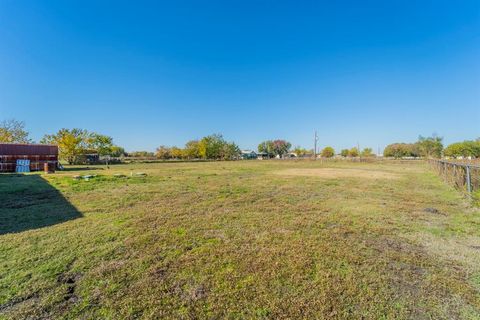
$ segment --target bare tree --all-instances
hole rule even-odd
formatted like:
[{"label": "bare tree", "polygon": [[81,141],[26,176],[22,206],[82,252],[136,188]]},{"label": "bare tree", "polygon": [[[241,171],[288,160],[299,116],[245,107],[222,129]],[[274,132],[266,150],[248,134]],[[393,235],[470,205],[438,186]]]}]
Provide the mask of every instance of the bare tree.
[{"label": "bare tree", "polygon": [[7,143],[30,143],[33,141],[29,137],[29,133],[25,129],[25,123],[21,121],[18,121],[14,119],[8,119],[10,120],[5,120],[0,123],[0,142]]}]

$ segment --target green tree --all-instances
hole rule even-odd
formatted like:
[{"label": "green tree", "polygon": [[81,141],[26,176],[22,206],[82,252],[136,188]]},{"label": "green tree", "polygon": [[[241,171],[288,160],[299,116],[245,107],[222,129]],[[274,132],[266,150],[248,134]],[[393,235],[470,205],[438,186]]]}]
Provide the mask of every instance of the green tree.
[{"label": "green tree", "polygon": [[232,143],[225,143],[223,146],[222,155],[222,159],[225,160],[231,160],[238,159],[240,155],[241,152],[240,149],[235,143],[231,142]]},{"label": "green tree", "polygon": [[158,147],[156,153],[157,158],[162,159],[196,159],[200,158],[207,159],[223,160],[238,159],[240,152],[239,148],[235,143],[226,141],[221,134],[214,134],[204,137],[200,140],[194,140],[188,141],[183,149],[175,146],[171,147],[163,146]]},{"label": "green tree", "polygon": [[225,141],[222,135],[218,134],[212,134],[201,139],[199,145],[200,156],[205,159],[222,159],[222,151]]},{"label": "green tree", "polygon": [[469,150],[466,147],[464,142],[456,142],[458,143],[453,143],[449,145],[445,148],[444,153],[445,156],[454,157],[459,157],[461,156],[466,157],[471,155]]},{"label": "green tree", "polygon": [[78,156],[84,153],[87,148],[89,139],[89,133],[85,130],[80,129],[76,128],[72,129],[66,129],[64,128],[59,130],[56,134],[46,135],[42,138],[41,143],[54,144],[58,146],[59,150],[59,155],[60,159],[66,160],[70,165],[76,162]]},{"label": "green tree", "polygon": [[285,140],[281,139],[277,139],[275,140],[268,140],[261,142],[258,146],[258,152],[267,153],[269,157],[278,156],[282,157],[283,156],[288,153],[291,147],[291,143]]},{"label": "green tree", "polygon": [[351,157],[358,157],[359,155],[359,151],[357,147],[355,147],[351,148],[348,152],[348,156]]},{"label": "green tree", "polygon": [[274,150],[274,146],[273,141],[269,140],[268,140],[261,142],[258,146],[258,152],[265,153],[267,153],[269,157],[273,157],[275,155]]},{"label": "green tree", "polygon": [[29,133],[25,129],[25,123],[21,121],[18,121],[14,119],[5,120],[0,123],[0,143],[30,143],[33,141],[29,137]]},{"label": "green tree", "polygon": [[235,143],[226,141],[221,134],[212,134],[201,139],[198,144],[198,148],[200,157],[206,159],[211,159],[224,160],[235,159],[239,157],[240,151],[238,147]]},{"label": "green tree", "polygon": [[342,149],[340,153],[341,156],[343,157],[347,157],[349,153],[349,150],[347,149]]},{"label": "green tree", "polygon": [[480,139],[475,141],[466,141],[454,143],[451,144],[445,148],[444,153],[445,156],[456,157],[473,157],[477,158],[480,157]]},{"label": "green tree", "polygon": [[442,154],[443,149],[443,145],[442,142],[443,138],[434,135],[431,137],[425,137],[419,136],[419,138],[416,144],[415,144],[418,149],[420,155],[424,157],[430,158],[431,157],[436,158],[440,158]]},{"label": "green tree", "polygon": [[91,133],[86,132],[86,138],[85,142],[86,144],[86,148],[89,149],[97,151],[99,155],[111,155],[112,151],[113,144],[113,140],[112,137],[111,137],[93,132]]},{"label": "green tree", "polygon": [[321,156],[326,158],[330,158],[334,156],[335,154],[335,152],[333,148],[329,146],[325,147],[321,152]]},{"label": "green tree", "polygon": [[417,151],[417,147],[415,144],[401,143],[394,143],[385,147],[383,154],[386,157],[402,158],[403,157],[415,157],[419,156],[418,149]]},{"label": "green tree", "polygon": [[77,128],[69,129],[62,128],[57,133],[44,136],[41,141],[42,143],[46,143],[58,145],[60,158],[67,161],[70,164],[77,163],[81,157],[79,156],[91,150],[95,151],[100,155],[111,155],[115,152],[124,152],[123,148],[114,145],[111,137],[93,132],[89,132],[86,130]]}]

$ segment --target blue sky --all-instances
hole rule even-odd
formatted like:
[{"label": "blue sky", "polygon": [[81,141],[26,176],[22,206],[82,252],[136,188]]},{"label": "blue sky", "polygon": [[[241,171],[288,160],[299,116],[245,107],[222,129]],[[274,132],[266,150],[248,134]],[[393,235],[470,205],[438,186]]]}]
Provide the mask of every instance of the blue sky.
[{"label": "blue sky", "polygon": [[355,146],[381,148],[392,142],[414,142],[419,135],[439,134],[447,143],[480,137],[480,1],[209,1],[40,1],[0,0],[0,120],[11,118],[25,121],[34,140],[62,128],[80,127],[113,136],[116,143],[130,150],[153,150],[159,145],[183,145],[187,140],[213,133],[221,133],[244,148],[255,148],[261,140],[283,137],[294,144],[312,148],[314,130],[318,130],[320,146],[331,145],[337,149]]}]

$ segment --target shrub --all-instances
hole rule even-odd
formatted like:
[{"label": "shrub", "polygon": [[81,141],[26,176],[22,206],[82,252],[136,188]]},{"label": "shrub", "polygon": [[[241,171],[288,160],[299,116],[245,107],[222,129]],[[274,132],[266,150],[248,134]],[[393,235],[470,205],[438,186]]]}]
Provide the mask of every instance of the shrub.
[{"label": "shrub", "polygon": [[461,157],[459,156],[466,157],[473,157],[477,158],[480,157],[480,140],[475,140],[477,141],[469,141],[459,142],[451,144],[445,148],[444,153],[444,155],[454,157]]},{"label": "shrub", "polygon": [[418,149],[419,154],[424,157],[431,158],[429,157],[439,158],[441,157],[443,149],[442,138],[434,135],[435,136],[429,137],[424,137],[420,136],[418,141],[417,141],[415,145]]},{"label": "shrub", "polygon": [[334,156],[335,154],[335,152],[333,148],[329,146],[325,147],[321,152],[321,156],[326,158],[330,158]]},{"label": "shrub", "polygon": [[372,150],[372,148],[364,148],[361,153],[361,156],[364,157],[375,157],[375,155]]},{"label": "shrub", "polygon": [[359,152],[358,148],[354,147],[355,148],[350,148],[352,149],[348,150],[348,156],[351,157],[357,157],[359,156]]}]

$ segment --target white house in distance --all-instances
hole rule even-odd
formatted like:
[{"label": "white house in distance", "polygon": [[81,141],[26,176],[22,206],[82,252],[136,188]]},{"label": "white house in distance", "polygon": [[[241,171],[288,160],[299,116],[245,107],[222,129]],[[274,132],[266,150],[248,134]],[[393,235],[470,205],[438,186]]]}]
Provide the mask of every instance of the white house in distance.
[{"label": "white house in distance", "polygon": [[255,151],[251,150],[242,150],[241,153],[241,158],[245,160],[253,159],[257,159],[257,153]]},{"label": "white house in distance", "polygon": [[266,159],[270,159],[269,155],[267,154],[269,153],[263,152],[257,152],[257,159],[261,160]]}]

